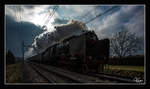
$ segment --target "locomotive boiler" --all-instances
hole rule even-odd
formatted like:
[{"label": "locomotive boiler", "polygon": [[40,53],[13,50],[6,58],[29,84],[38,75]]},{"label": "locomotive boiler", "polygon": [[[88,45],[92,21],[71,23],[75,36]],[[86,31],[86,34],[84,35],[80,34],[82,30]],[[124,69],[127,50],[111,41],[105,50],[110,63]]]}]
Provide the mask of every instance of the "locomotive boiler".
[{"label": "locomotive boiler", "polygon": [[95,70],[93,71],[99,72],[103,72],[104,66],[104,64],[108,61],[109,57],[109,39],[107,39],[99,40],[97,36],[94,31],[89,31],[87,32],[83,32],[83,33],[79,35],[75,35],[70,37],[68,37],[62,40],[61,41],[54,44],[49,47],[43,52],[39,55],[35,55],[39,57],[38,58],[34,56],[35,57],[30,58],[33,62],[33,60],[37,62],[50,64],[51,65],[62,67],[70,68],[71,70],[80,71],[84,73],[85,73]]}]

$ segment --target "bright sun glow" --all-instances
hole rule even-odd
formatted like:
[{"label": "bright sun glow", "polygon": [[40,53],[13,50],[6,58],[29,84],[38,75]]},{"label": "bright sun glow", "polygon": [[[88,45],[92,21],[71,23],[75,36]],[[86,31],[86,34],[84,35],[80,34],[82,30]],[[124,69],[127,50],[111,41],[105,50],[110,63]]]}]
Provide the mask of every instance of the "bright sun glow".
[{"label": "bright sun glow", "polygon": [[49,17],[48,13],[44,13],[40,14],[34,14],[32,20],[30,21],[34,23],[34,24],[42,26],[46,25],[48,30],[48,31],[52,31],[53,29],[53,25],[50,23],[54,22],[54,17],[50,18],[47,17]]}]

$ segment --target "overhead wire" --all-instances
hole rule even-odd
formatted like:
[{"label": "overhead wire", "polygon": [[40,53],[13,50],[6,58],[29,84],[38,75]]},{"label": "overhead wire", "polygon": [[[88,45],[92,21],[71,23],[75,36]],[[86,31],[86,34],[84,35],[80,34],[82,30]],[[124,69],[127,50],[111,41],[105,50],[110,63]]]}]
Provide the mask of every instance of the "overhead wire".
[{"label": "overhead wire", "polygon": [[87,24],[99,17],[109,12],[118,7],[119,6],[114,6],[110,8],[102,13],[99,14],[95,17],[84,23]]},{"label": "overhead wire", "polygon": [[[82,16],[80,16],[80,19],[83,19],[90,14],[88,13],[91,13],[91,10],[90,9],[87,13]],[[95,9],[99,8],[101,6],[96,6]]]},{"label": "overhead wire", "polygon": [[52,11],[49,15],[47,20],[46,20],[44,24],[48,24],[51,18],[52,18],[59,6],[55,6]]}]

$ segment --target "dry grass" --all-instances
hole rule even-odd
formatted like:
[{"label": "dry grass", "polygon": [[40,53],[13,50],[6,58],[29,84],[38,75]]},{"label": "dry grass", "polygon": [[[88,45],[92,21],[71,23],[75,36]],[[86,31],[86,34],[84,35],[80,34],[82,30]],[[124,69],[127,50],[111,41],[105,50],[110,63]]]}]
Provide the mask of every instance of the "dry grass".
[{"label": "dry grass", "polygon": [[[130,66],[116,65],[109,65],[109,69],[108,71],[106,67],[104,71],[104,72],[117,75],[128,77],[132,78],[139,77],[142,79],[144,78],[144,66]],[[108,65],[107,66],[108,68]]]},{"label": "dry grass", "polygon": [[22,67],[22,63],[15,63],[17,64],[6,65],[6,83],[19,83],[23,81],[21,80],[22,78],[21,79],[22,75],[21,69]]},{"label": "dry grass", "polygon": [[109,69],[114,70],[122,70],[131,71],[144,72],[144,66],[131,66],[117,65],[109,65]]}]

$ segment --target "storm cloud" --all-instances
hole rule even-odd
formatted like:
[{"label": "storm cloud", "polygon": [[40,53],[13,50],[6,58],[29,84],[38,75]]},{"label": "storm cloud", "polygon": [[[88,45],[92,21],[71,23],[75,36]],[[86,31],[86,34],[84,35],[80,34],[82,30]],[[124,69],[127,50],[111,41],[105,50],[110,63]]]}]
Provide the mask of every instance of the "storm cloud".
[{"label": "storm cloud", "polygon": [[[99,37],[100,38],[111,37],[111,35],[115,33],[126,29],[131,32],[137,34],[137,36],[145,38],[144,37],[144,7],[142,6],[138,6],[132,5],[134,6],[130,5],[132,6],[128,5],[130,6],[122,6],[116,11],[110,14],[109,14],[101,19],[96,19],[96,20],[92,22],[90,27],[94,29]],[[138,32],[140,31],[141,33]]]}]

